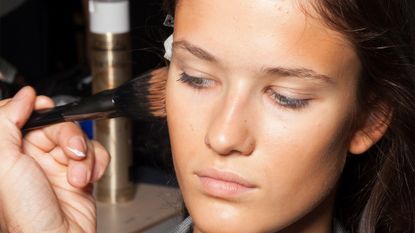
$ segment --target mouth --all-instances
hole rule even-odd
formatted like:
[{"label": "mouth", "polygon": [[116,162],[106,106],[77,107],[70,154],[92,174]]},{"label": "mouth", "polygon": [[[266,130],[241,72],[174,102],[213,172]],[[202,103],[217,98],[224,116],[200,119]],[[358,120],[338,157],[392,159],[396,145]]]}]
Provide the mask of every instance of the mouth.
[{"label": "mouth", "polygon": [[227,199],[232,198],[239,197],[248,193],[256,189],[258,187],[246,179],[235,173],[226,171],[222,171],[215,169],[210,169],[200,170],[195,173],[199,180],[201,189],[207,194],[214,197],[222,198]]}]

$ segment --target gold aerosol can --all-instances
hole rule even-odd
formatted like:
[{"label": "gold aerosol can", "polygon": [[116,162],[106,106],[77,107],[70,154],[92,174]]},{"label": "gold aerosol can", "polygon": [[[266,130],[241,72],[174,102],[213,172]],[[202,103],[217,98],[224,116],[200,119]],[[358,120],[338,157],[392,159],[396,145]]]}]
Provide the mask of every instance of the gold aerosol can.
[{"label": "gold aerosol can", "polygon": [[[90,39],[91,65],[93,81],[93,93],[114,88],[131,78],[131,56],[129,13],[129,0],[89,0],[89,6],[90,28]],[[112,203],[125,202],[134,199],[136,189],[134,183],[129,180],[129,173],[133,158],[132,147],[132,124],[131,120],[124,118],[115,118],[117,119],[100,120],[95,122],[94,131],[94,138],[102,144],[109,152],[112,158],[109,166],[103,177],[98,183],[95,190],[97,200],[103,202]]]}]

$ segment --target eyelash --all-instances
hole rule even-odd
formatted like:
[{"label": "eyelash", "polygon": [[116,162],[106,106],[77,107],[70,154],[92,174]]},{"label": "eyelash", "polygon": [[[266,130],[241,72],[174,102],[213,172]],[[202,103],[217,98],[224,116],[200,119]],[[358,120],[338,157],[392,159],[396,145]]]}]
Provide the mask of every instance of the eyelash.
[{"label": "eyelash", "polygon": [[268,93],[275,103],[281,106],[296,110],[298,110],[305,107],[309,104],[309,99],[300,99],[287,97],[280,94],[271,89],[268,89],[266,92]]},{"label": "eyelash", "polygon": [[[307,106],[309,102],[309,99],[300,99],[292,98],[285,96],[282,95],[269,88],[266,91],[275,103],[276,104],[283,107],[291,109],[298,110]],[[190,76],[184,72],[180,74],[180,78],[176,81],[179,81],[188,85],[193,88],[197,89],[198,90],[204,89],[213,86],[215,81],[208,79],[198,77]]]},{"label": "eyelash", "polygon": [[183,72],[180,76],[180,78],[176,81],[179,81],[188,85],[191,87],[196,89],[199,90],[206,88],[208,88],[214,85],[214,81],[209,79],[202,78],[191,76]]}]

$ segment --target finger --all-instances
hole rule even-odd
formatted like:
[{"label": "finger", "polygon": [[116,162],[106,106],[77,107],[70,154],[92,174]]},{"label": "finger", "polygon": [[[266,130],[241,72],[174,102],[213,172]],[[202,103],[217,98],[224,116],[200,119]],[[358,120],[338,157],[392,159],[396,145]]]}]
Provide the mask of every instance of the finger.
[{"label": "finger", "polygon": [[11,101],[11,98],[6,99],[2,100],[0,102],[0,107],[1,107],[7,104]]},{"label": "finger", "polygon": [[49,126],[42,129],[46,137],[48,138],[52,145],[59,145],[65,153],[70,159],[77,160],[82,160],[86,157],[88,150],[87,139],[84,133],[80,127],[76,124],[72,122],[67,122]]},{"label": "finger", "polygon": [[81,161],[71,160],[69,162],[67,175],[67,179],[69,183],[73,186],[77,188],[83,188],[89,184],[91,180],[92,174],[94,167],[95,160],[94,149],[94,144],[90,142],[88,142],[88,153],[85,159]]},{"label": "finger", "polygon": [[[3,104],[0,108],[0,128],[1,132],[3,132],[0,136],[0,146],[2,150],[1,156],[16,154],[21,152],[21,146],[22,144],[20,127],[26,122],[33,108],[34,101],[35,97],[35,93],[33,89],[29,87],[25,87],[18,92],[12,99],[6,100],[1,103]],[[2,162],[4,164],[7,162],[3,159]],[[5,153],[7,149],[8,153]],[[13,156],[11,158],[15,159]]]},{"label": "finger", "polygon": [[42,168],[48,175],[57,176],[61,175],[64,171],[66,175],[67,166],[69,162],[69,158],[65,155],[63,151],[60,147],[56,147],[49,152],[46,152],[24,138],[24,142],[22,146],[23,153],[33,158]]},{"label": "finger", "polygon": [[25,137],[25,141],[26,140],[46,153],[50,152],[56,148],[60,148],[65,153],[51,153],[60,156],[59,158],[54,158],[59,162],[66,161],[66,156],[70,159],[77,160],[81,160],[85,159],[87,152],[87,140],[85,135],[78,125],[72,122],[66,122],[58,124],[49,126],[42,129],[30,131]]},{"label": "finger", "polygon": [[21,128],[27,120],[33,110],[35,97],[36,95],[34,89],[30,87],[24,87],[10,100],[6,100],[4,105],[1,108],[1,115],[7,119],[11,123],[19,128]]},{"label": "finger", "polygon": [[33,107],[37,110],[43,109],[50,108],[54,107],[54,101],[50,98],[46,96],[38,96],[36,99],[35,103],[35,107]]},{"label": "finger", "polygon": [[111,158],[108,152],[100,143],[96,141],[91,141],[94,145],[95,162],[93,171],[93,175],[91,181],[94,182],[98,181],[103,175],[109,164]]}]

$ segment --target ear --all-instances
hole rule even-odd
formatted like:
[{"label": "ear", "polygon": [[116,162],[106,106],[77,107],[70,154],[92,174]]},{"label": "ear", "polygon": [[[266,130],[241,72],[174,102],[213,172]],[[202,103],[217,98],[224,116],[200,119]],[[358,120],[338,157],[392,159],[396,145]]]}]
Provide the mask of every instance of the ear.
[{"label": "ear", "polygon": [[365,152],[372,146],[382,138],[386,131],[389,125],[391,119],[392,113],[392,109],[384,104],[379,104],[369,113],[363,121],[363,123],[359,129],[354,133],[351,139],[349,147],[349,152],[356,155],[361,154]]}]

